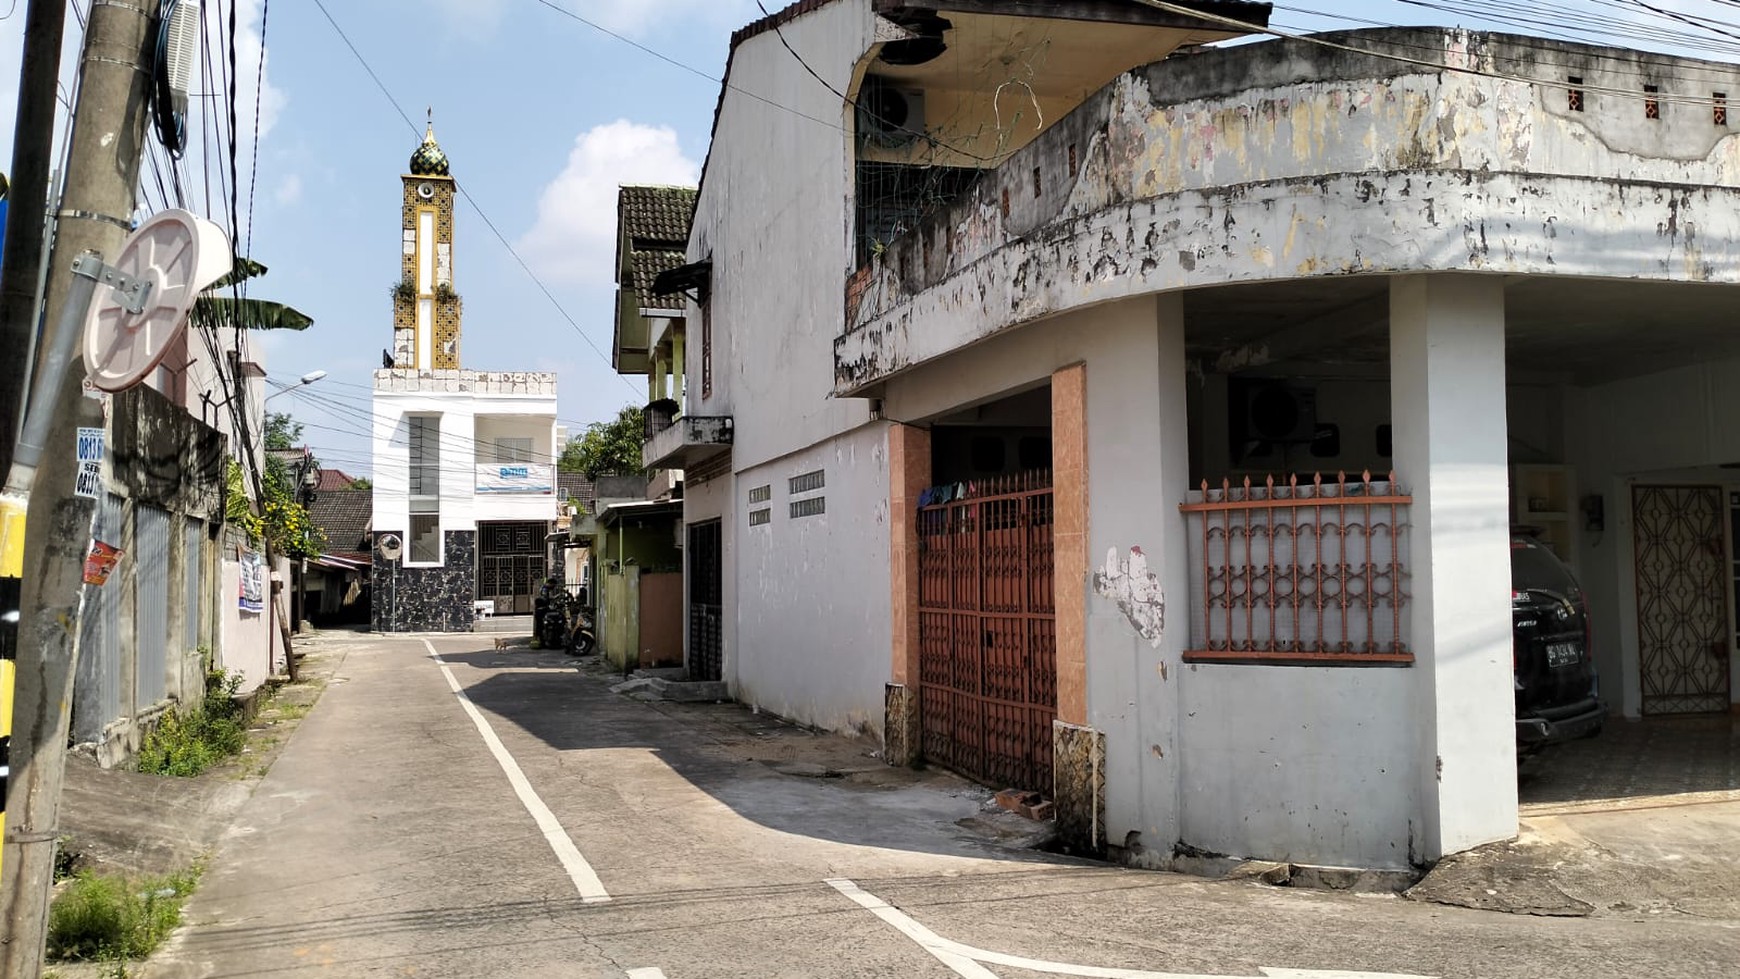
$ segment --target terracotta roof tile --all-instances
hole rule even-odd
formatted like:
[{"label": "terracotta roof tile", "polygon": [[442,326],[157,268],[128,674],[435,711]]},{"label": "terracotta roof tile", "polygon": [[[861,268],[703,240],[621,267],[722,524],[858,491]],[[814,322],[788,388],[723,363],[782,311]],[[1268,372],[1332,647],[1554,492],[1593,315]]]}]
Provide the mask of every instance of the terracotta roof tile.
[{"label": "terracotta roof tile", "polygon": [[367,539],[372,529],[372,490],[343,489],[318,492],[308,508],[311,522],[325,533],[327,540],[326,549],[332,553],[343,554],[369,550]]},{"label": "terracotta roof tile", "polygon": [[678,250],[686,249],[697,193],[696,188],[688,187],[630,185],[619,188],[618,216],[620,233],[638,250],[643,247],[638,243],[676,245]]}]

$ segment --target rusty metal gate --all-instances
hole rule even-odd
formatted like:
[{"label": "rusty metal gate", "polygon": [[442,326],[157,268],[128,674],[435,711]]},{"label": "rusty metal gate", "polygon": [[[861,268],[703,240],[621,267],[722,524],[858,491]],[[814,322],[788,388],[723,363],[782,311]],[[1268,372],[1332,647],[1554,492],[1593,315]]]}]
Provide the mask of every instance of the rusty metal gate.
[{"label": "rusty metal gate", "polygon": [[1723,712],[1730,708],[1730,655],[1721,488],[1713,486],[1635,486],[1634,491],[1634,532],[1642,706],[1644,714]]},{"label": "rusty metal gate", "polygon": [[1052,791],[1052,727],[1056,712],[1056,655],[1052,487],[1050,470],[1037,470],[936,491],[947,498],[920,506],[918,521],[919,575],[920,704],[923,757],[990,785]]},{"label": "rusty metal gate", "polygon": [[722,680],[722,524],[716,520],[689,526],[687,546],[689,606],[688,669],[691,678],[699,680]]}]

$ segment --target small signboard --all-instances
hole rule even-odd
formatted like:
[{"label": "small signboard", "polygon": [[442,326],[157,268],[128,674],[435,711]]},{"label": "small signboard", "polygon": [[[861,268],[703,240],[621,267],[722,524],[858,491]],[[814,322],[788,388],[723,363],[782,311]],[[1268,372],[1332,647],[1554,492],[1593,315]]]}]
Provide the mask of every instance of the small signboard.
[{"label": "small signboard", "polygon": [[262,612],[264,608],[266,575],[263,559],[258,552],[242,551],[239,556],[240,574],[240,585],[239,606],[241,610],[256,613]]},{"label": "small signboard", "polygon": [[85,584],[100,586],[105,584],[123,553],[121,549],[98,540],[93,540],[84,565],[83,580]]},{"label": "small signboard", "polygon": [[95,427],[80,427],[77,431],[77,455],[78,469],[75,480],[75,494],[81,497],[96,499],[103,494],[102,463],[106,449],[104,429]]}]

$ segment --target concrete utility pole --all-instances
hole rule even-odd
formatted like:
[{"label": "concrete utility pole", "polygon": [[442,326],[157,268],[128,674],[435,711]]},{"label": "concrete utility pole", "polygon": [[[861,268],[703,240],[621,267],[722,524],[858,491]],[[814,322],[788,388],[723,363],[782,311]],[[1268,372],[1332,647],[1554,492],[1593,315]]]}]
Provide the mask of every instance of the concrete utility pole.
[{"label": "concrete utility pole", "polygon": [[[103,425],[100,403],[83,396],[84,365],[76,359],[53,402],[53,419],[28,509],[12,754],[13,773],[6,812],[8,822],[0,878],[0,976],[33,979],[41,974],[74,671],[84,555],[90,539],[94,502],[74,495],[76,427]],[[115,259],[130,227],[147,129],[147,101],[158,3],[154,0],[105,0],[90,7],[58,235],[51,256],[46,322],[54,330],[72,287],[71,261],[88,250]]]},{"label": "concrete utility pole", "polygon": [[[67,4],[62,0],[32,0],[27,10],[9,195],[10,202],[5,231],[5,261],[0,270],[0,350],[21,351],[30,349],[29,338],[37,323],[36,286],[42,255],[45,213],[52,160],[53,134],[63,32]],[[21,362],[18,370],[0,370],[0,474],[9,470],[15,437],[21,417],[26,373]]]}]

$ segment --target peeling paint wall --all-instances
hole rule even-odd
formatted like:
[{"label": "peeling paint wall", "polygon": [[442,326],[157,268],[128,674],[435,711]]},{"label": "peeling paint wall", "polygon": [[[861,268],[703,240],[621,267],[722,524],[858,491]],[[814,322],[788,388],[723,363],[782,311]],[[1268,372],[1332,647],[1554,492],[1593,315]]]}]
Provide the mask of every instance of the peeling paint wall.
[{"label": "peeling paint wall", "polygon": [[[1464,74],[1431,72],[1279,40],[1169,59],[1123,75],[980,182],[974,192],[916,232],[893,243],[871,269],[852,321],[835,341],[835,390],[846,394],[1007,327],[1108,299],[1214,284],[1356,273],[1446,270],[1740,282],[1740,138],[1735,127],[1714,125],[1707,106],[1663,104],[1659,120],[1644,119],[1641,100],[1588,96],[1585,112],[1570,111],[1564,90]],[[1495,37],[1440,31],[1361,32],[1365,41],[1442,47],[1453,62],[1514,70],[1520,58],[1536,76],[1555,80],[1576,72],[1591,86],[1633,87],[1639,75],[1593,68],[1613,52],[1568,45],[1520,48]],[[1622,53],[1694,95],[1740,90],[1740,71],[1708,63]],[[1037,169],[1055,193],[1034,196],[1031,176]]]},{"label": "peeling paint wall", "polygon": [[1127,555],[1122,555],[1116,547],[1108,549],[1105,561],[1093,575],[1095,593],[1114,602],[1140,636],[1157,650],[1160,646],[1165,628],[1165,599],[1159,577],[1148,570],[1147,558],[1140,547],[1131,547]]}]

